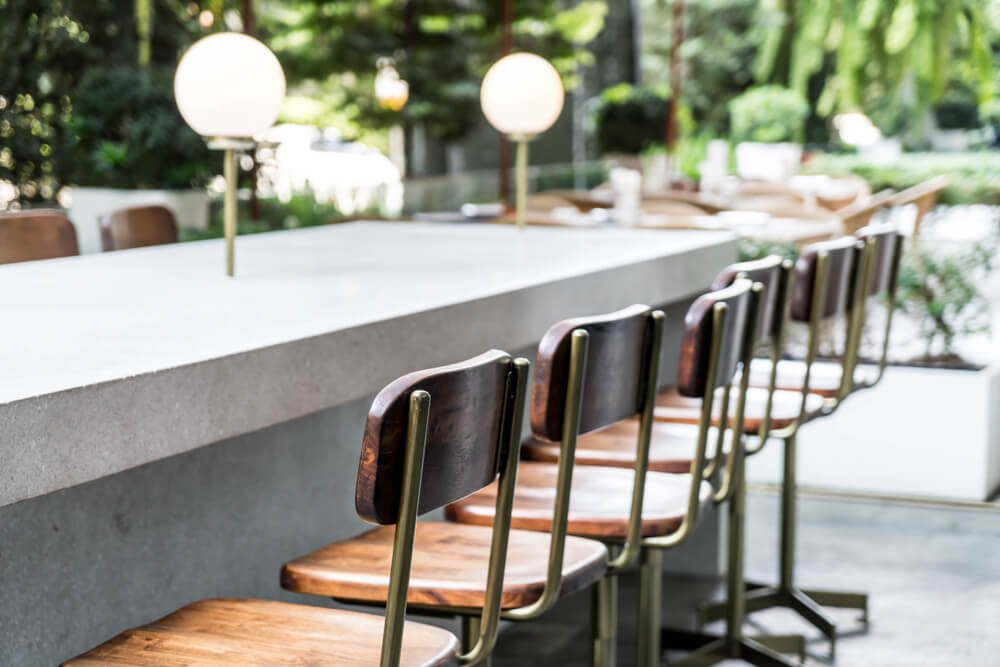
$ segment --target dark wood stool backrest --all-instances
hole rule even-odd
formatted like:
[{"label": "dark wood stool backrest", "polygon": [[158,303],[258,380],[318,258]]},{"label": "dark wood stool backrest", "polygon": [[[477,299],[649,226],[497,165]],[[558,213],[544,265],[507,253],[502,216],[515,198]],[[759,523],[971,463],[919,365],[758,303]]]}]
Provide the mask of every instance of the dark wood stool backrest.
[{"label": "dark wood stool backrest", "polygon": [[867,226],[858,231],[854,236],[863,242],[869,254],[868,259],[866,282],[868,295],[875,295],[887,292],[895,287],[903,245],[901,235],[895,225],[886,223]]},{"label": "dark wood stool backrest", "polygon": [[782,332],[788,295],[787,291],[790,283],[791,263],[776,254],[756,260],[737,263],[728,266],[721,271],[712,283],[712,290],[722,290],[732,285],[735,280],[741,277],[761,285],[761,294],[758,309],[758,326],[754,340],[758,344],[768,344],[776,340]]},{"label": "dark wood stool backrest", "polygon": [[713,290],[721,290],[731,285],[739,278],[745,278],[760,286],[758,313],[758,322],[754,340],[755,348],[765,347],[769,348],[771,367],[766,392],[767,397],[764,408],[764,414],[757,431],[758,439],[757,448],[747,451],[752,454],[760,449],[770,433],[772,409],[777,380],[778,362],[780,358],[792,276],[792,262],[777,255],[772,255],[761,259],[733,264],[723,269],[712,284]]},{"label": "dark wood stool backrest", "polygon": [[76,231],[74,226],[61,211],[46,209],[35,209],[26,211],[0,214],[0,264],[73,256],[80,254]]},{"label": "dark wood stool backrest", "polygon": [[124,208],[103,214],[99,218],[103,251],[108,251],[175,243],[179,240],[178,228],[174,215],[168,208],[156,205]]},{"label": "dark wood stool backrest", "polygon": [[864,242],[851,236],[806,246],[795,265],[794,287],[790,302],[790,316],[793,320],[809,324],[805,358],[806,367],[802,389],[802,416],[804,416],[812,365],[816,357],[823,321],[845,315],[845,342],[840,356],[841,382],[835,398],[836,404],[852,391],[854,370],[860,342],[859,325],[862,315],[859,308],[862,300],[859,288],[864,261]]},{"label": "dark wood stool backrest", "polygon": [[[691,397],[703,397],[714,389],[730,386],[746,352],[745,346],[753,343],[756,322],[747,319],[754,316],[750,313],[757,305],[752,303],[751,288],[753,284],[750,280],[740,279],[726,288],[708,293],[696,299],[686,313],[677,381],[677,390],[683,395]],[[717,322],[714,314],[719,306],[725,306],[726,314],[721,331],[716,331]],[[711,355],[713,344],[718,346],[718,357],[715,376],[711,378]]]},{"label": "dark wood stool backrest", "polygon": [[503,423],[509,409],[509,384],[514,360],[505,352],[493,350],[466,361],[448,366],[410,373],[389,384],[375,397],[367,419],[356,486],[356,510],[363,519],[383,525],[394,524],[398,518],[410,413],[410,395],[418,389],[430,393],[432,402],[428,421],[426,447],[418,513],[423,514],[462,498],[492,483],[497,477]]},{"label": "dark wood stool backrest", "polygon": [[[883,294],[886,296],[887,308],[882,335],[882,347],[878,363],[878,372],[872,383],[880,382],[887,364],[889,344],[895,304],[900,264],[904,245],[902,236],[894,224],[878,224],[864,227],[856,233],[856,237],[864,244],[864,260],[862,265],[855,331],[856,347],[859,348],[867,316],[867,297]],[[858,363],[860,355],[860,349],[855,353],[854,364]]]},{"label": "dark wood stool backrest", "polygon": [[528,619],[548,610],[558,600],[577,436],[637,415],[641,418],[636,438],[635,478],[627,532],[621,551],[609,564],[609,569],[616,570],[631,565],[640,552],[644,492],[652,430],[665,314],[643,305],[635,305],[609,314],[565,320],[550,327],[540,342],[537,356],[531,408],[532,434],[541,439],[560,442],[560,448],[546,583],[541,598],[519,615]]},{"label": "dark wood stool backrest", "polygon": [[[790,316],[795,321],[809,323],[813,317],[813,305],[816,298],[821,299],[819,318],[824,319],[847,313],[852,303],[852,294],[861,244],[857,239],[848,236],[810,245],[803,249],[794,266],[795,278],[790,304]],[[818,274],[822,257],[826,264],[825,277]],[[821,282],[817,291],[817,279]]]},{"label": "dark wood stool backrest", "polygon": [[584,330],[588,335],[587,355],[579,420],[579,434],[590,432],[638,414],[642,406],[640,382],[649,333],[651,309],[643,305],[635,305],[604,315],[564,320],[551,327],[540,341],[536,362],[531,407],[531,427],[536,435],[554,441],[561,440],[570,373],[572,333]]},{"label": "dark wood stool backrest", "polygon": [[530,363],[493,349],[467,361],[408,374],[391,383],[376,395],[367,419],[357,479],[356,506],[359,516],[375,523],[396,525],[385,620],[381,667],[397,667],[400,658],[410,569],[417,517],[477,491],[499,479],[489,565],[479,635],[469,653],[459,657],[462,664],[479,662],[490,653],[496,640],[502,599],[504,573]]}]

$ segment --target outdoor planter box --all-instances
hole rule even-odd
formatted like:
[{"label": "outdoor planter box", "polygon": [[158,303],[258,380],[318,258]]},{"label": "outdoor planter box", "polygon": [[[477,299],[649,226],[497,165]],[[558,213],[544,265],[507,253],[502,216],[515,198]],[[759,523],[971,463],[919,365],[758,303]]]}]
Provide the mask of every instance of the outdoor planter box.
[{"label": "outdoor planter box", "polygon": [[98,218],[101,214],[124,207],[147,205],[163,205],[172,211],[180,227],[203,229],[208,226],[209,210],[209,196],[204,190],[133,190],[86,187],[72,187],[72,203],[67,214],[76,227],[81,254],[100,252],[102,248]]},{"label": "outdoor planter box", "polygon": [[[874,388],[851,395],[833,415],[803,426],[798,438],[798,483],[802,486],[850,492],[979,501],[987,500],[1000,486],[1000,365],[977,371],[889,366],[881,382]],[[759,455],[749,458],[748,476],[752,483],[776,483],[781,479],[782,443],[773,439]]]}]

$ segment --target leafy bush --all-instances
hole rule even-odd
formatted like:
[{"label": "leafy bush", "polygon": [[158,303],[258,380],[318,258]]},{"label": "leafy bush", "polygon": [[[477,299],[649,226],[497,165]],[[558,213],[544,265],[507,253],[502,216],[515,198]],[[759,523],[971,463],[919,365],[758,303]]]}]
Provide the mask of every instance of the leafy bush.
[{"label": "leafy bush", "polygon": [[954,349],[955,339],[990,332],[991,317],[989,301],[978,287],[993,270],[996,259],[997,246],[996,242],[978,242],[956,251],[943,250],[922,246],[905,254],[901,263],[896,301],[899,309],[916,320],[921,328],[920,334],[926,344],[924,361],[961,361]]},{"label": "leafy bush", "polygon": [[202,186],[222,167],[219,155],[207,148],[203,139],[187,126],[177,110],[173,97],[172,68],[121,66],[107,69],[95,68],[86,72],[72,96],[72,110],[69,125],[72,135],[69,146],[74,158],[67,181],[75,185],[132,189],[183,189]]},{"label": "leafy bush", "polygon": [[767,143],[790,142],[797,142],[802,140],[804,125],[810,110],[808,102],[796,92],[776,85],[768,85],[752,88],[732,100],[729,105],[731,117],[731,137],[734,142],[763,142]]},{"label": "leafy bush", "polygon": [[857,155],[819,155],[807,161],[801,169],[807,173],[842,174],[854,174],[865,179],[875,191],[887,188],[901,190],[939,175],[946,175],[950,184],[941,194],[940,203],[949,205],[978,204],[1000,205],[1000,181],[996,178],[1000,170],[1000,153],[990,151],[961,153],[907,153],[897,162],[890,164],[878,164],[870,162]]},{"label": "leafy bush", "polygon": [[[340,213],[334,205],[324,202],[319,202],[310,194],[294,195],[287,203],[275,198],[259,199],[260,220],[253,220],[250,215],[249,202],[244,200],[238,201],[238,233],[242,235],[322,225],[341,217]],[[215,199],[210,202],[209,226],[205,229],[181,228],[181,241],[191,241],[224,237],[224,219],[223,200]]]},{"label": "leafy bush", "polygon": [[624,83],[605,89],[594,103],[595,107],[591,121],[595,131],[599,154],[615,153],[638,154],[653,144],[663,142],[669,94],[664,89],[637,87]]}]

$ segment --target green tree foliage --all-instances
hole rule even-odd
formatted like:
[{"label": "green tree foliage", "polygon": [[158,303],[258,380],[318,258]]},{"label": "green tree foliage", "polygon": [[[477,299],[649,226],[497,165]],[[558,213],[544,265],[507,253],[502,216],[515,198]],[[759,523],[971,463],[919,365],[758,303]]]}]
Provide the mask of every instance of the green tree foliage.
[{"label": "green tree foliage", "polygon": [[218,156],[206,146],[204,140],[188,127],[176,109],[173,97],[173,67],[156,65],[141,67],[128,65],[104,69],[94,68],[84,74],[74,95],[68,124],[72,137],[67,143],[69,162],[68,179],[73,185],[120,188],[185,189],[202,185],[217,171]]},{"label": "green tree foliage", "polygon": [[[501,55],[502,3],[494,0],[299,0],[292,2],[269,0],[258,3],[259,28],[282,62],[291,83],[290,120],[337,124],[349,138],[361,135],[364,127],[385,127],[397,123],[422,125],[431,135],[447,141],[463,137],[477,119],[479,82],[487,67]],[[593,57],[584,47],[602,30],[608,5],[602,0],[585,0],[568,6],[557,0],[516,0],[513,39],[515,49],[533,51],[551,59],[572,87],[578,67],[590,63]],[[403,79],[410,85],[410,99],[401,112],[392,112],[379,108],[372,91],[377,59],[382,57],[393,57]]]},{"label": "green tree foliage", "polygon": [[[73,111],[75,98],[89,94],[94,102],[92,113],[104,114],[104,108],[83,85],[87,74],[111,67],[137,67],[139,53],[133,0],[0,0],[0,119],[0,179],[18,184],[20,201],[51,199],[62,185],[70,183],[76,175],[93,166],[90,152],[81,156],[73,129],[83,121]],[[150,44],[150,63],[173,67],[182,48],[198,35],[197,21],[183,1],[156,2]],[[156,117],[167,107],[151,108],[145,105],[131,109],[133,114],[152,114],[144,120],[135,117],[133,124],[144,123],[152,129]],[[122,136],[122,128],[110,128],[109,141]],[[106,98],[103,104],[110,108],[117,102]],[[115,160],[110,146],[105,158]]]},{"label": "green tree foliage", "polygon": [[[760,0],[699,0],[686,2],[684,12],[684,40],[680,52],[683,65],[681,105],[688,107],[698,130],[717,136],[726,136],[729,130],[728,101],[754,84],[753,68],[763,30],[756,20],[756,10]],[[648,85],[669,85],[668,63],[672,37],[672,0],[642,0],[642,48],[643,82]]]},{"label": "green tree foliage", "polygon": [[911,96],[919,103],[929,105],[941,99],[957,72],[975,80],[981,102],[990,99],[994,91],[993,59],[990,40],[994,30],[987,0],[762,0],[760,20],[766,31],[757,62],[757,79],[762,82],[777,82],[808,96],[810,80],[816,74],[826,74],[818,109],[824,116],[842,109],[862,107],[874,88],[876,93],[896,95],[906,86],[914,86]]}]

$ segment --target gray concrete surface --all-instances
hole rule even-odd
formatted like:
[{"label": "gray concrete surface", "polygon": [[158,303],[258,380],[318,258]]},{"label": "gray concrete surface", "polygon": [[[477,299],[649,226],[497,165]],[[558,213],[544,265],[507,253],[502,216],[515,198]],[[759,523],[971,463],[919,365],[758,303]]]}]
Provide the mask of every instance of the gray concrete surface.
[{"label": "gray concrete surface", "polygon": [[237,279],[224,277],[222,243],[218,240],[0,266],[0,292],[4,293],[0,339],[0,506],[34,497],[336,406],[369,395],[404,372],[472,356],[488,348],[516,349],[535,343],[551,323],[567,317],[616,309],[632,303],[672,303],[701,290],[736,253],[731,236],[722,233],[587,229],[516,228],[505,225],[442,225],[407,223],[357,223],[244,237],[237,241]]}]

